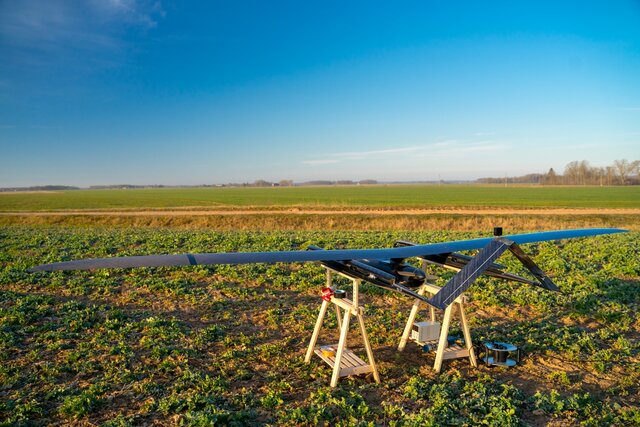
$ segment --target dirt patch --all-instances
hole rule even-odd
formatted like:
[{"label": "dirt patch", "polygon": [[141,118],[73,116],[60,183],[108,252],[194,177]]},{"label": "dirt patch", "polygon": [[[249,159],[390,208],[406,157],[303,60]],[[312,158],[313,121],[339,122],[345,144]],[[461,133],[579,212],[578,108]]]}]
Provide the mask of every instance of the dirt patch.
[{"label": "dirt patch", "polygon": [[0,212],[1,216],[55,216],[78,215],[101,216],[196,216],[227,215],[255,215],[260,214],[264,215],[287,214],[312,215],[360,215],[364,214],[375,215],[419,215],[442,214],[477,215],[544,215],[549,216],[564,215],[640,215],[640,209],[634,208],[611,209],[591,208],[537,208],[533,209],[495,208],[444,208],[422,209],[338,209],[334,208],[318,209],[294,208],[279,209],[273,208],[262,209],[246,208],[235,208],[231,209],[200,209],[196,210],[186,209],[178,209],[156,210],[151,209],[139,210],[75,210],[26,212],[22,211]]}]

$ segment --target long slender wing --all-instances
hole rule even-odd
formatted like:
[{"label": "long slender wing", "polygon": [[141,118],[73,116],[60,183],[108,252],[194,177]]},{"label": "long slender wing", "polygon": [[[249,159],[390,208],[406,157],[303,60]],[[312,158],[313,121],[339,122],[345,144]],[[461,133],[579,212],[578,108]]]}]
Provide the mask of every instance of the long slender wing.
[{"label": "long slender wing", "polygon": [[[29,272],[44,271],[73,270],[85,270],[105,268],[122,268],[145,267],[201,265],[261,263],[318,261],[340,261],[366,259],[402,259],[412,257],[479,249],[487,245],[493,238],[474,239],[394,248],[371,249],[297,251],[252,252],[212,253],[169,255],[135,256],[87,259],[41,265],[31,268]],[[505,237],[519,244],[556,240],[622,232],[627,230],[608,228],[599,228],[597,229],[575,229],[513,235]]]}]

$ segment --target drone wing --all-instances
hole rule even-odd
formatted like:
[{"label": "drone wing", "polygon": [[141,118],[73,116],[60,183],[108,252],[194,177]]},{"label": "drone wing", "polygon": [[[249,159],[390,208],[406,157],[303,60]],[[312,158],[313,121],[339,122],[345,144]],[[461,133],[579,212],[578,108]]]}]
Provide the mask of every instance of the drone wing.
[{"label": "drone wing", "polygon": [[[203,265],[290,262],[323,261],[372,260],[404,259],[413,257],[456,252],[470,250],[481,249],[491,242],[492,238],[475,239],[392,248],[374,249],[296,251],[252,252],[210,253],[170,255],[132,256],[88,259],[54,263],[41,265],[31,268],[29,272],[46,271],[73,270],[88,270],[106,268],[124,268],[147,267]],[[616,233],[627,231],[622,229],[606,228],[586,229],[564,230],[513,235],[504,237],[518,244],[539,242]]]}]

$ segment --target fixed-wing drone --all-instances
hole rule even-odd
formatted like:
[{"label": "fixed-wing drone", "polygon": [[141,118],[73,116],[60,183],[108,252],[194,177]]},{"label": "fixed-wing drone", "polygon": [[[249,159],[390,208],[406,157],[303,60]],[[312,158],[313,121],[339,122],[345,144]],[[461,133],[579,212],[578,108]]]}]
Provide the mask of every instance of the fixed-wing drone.
[{"label": "fixed-wing drone", "polygon": [[[549,290],[560,290],[551,280],[518,245],[523,244],[616,233],[627,230],[608,228],[553,231],[473,239],[420,245],[399,240],[392,248],[340,250],[326,250],[311,245],[307,250],[289,251],[213,253],[140,256],[87,259],[40,265],[32,268],[28,271],[90,270],[95,269],[230,264],[318,261],[325,266],[348,276],[363,280],[383,288],[400,292],[443,310],[461,294],[482,274],[533,285]],[[412,290],[422,285],[427,277],[424,271],[407,263],[407,259],[417,257],[428,263],[450,268],[458,271],[440,291],[429,299]],[[505,267],[494,262],[494,261],[508,249],[531,273],[537,281],[522,277],[503,271]],[[472,257],[458,252],[480,249],[478,253]]]}]

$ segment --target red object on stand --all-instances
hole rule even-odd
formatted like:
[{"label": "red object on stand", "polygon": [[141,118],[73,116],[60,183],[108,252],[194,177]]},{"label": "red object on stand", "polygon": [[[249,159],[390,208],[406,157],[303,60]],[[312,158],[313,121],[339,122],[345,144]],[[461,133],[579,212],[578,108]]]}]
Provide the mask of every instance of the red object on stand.
[{"label": "red object on stand", "polygon": [[323,289],[322,287],[322,299],[326,301],[330,301],[334,294],[334,290],[332,288],[328,287],[324,287]]}]

